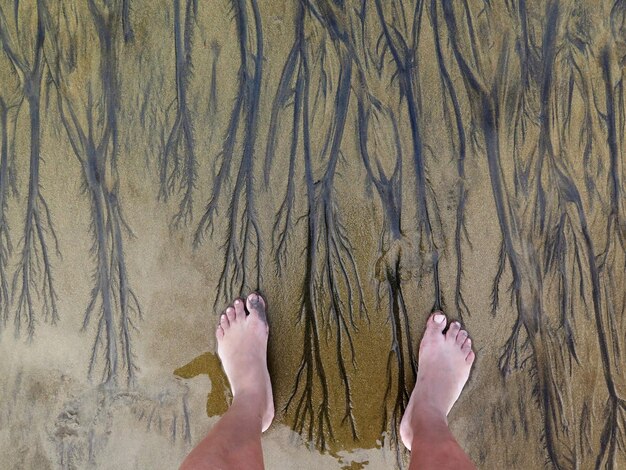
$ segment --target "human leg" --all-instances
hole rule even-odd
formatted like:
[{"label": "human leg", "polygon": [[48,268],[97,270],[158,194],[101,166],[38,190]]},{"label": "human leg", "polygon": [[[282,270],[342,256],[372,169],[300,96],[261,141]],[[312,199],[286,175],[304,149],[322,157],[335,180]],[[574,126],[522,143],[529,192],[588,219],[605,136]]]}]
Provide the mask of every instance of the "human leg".
[{"label": "human leg", "polygon": [[233,401],[229,409],[182,463],[181,470],[245,469],[263,469],[261,441],[261,433],[269,427],[273,418],[274,410],[271,384],[267,367],[267,344],[269,329],[266,318],[265,303],[260,295],[253,293],[247,297],[246,306],[250,315],[246,315],[243,300],[237,299],[221,317],[216,333],[218,345],[218,354],[230,383],[233,394]]},{"label": "human leg", "polygon": [[440,312],[436,312],[429,319],[420,347],[417,381],[401,423],[400,432],[403,443],[411,452],[410,470],[455,470],[476,469],[467,455],[458,444],[448,427],[447,415],[459,396],[468,378],[475,356],[471,348],[471,341],[466,331],[461,329],[460,323],[453,322],[446,333],[442,334],[446,324],[446,317]]}]

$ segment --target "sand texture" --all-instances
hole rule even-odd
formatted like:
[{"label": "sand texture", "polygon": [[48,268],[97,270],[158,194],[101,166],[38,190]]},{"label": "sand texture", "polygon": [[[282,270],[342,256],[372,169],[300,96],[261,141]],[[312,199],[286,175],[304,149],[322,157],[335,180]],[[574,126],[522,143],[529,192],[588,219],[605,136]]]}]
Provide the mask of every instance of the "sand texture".
[{"label": "sand texture", "polygon": [[263,439],[268,469],[405,468],[409,456],[398,441],[398,425],[415,380],[418,343],[429,313],[438,308],[462,322],[473,338],[478,356],[467,387],[449,418],[455,436],[481,469],[626,469],[626,282],[626,110],[624,75],[626,60],[626,1],[561,0],[0,0],[0,467],[10,469],[175,469],[228,405],[231,396],[215,352],[214,329],[227,302],[256,288],[267,298],[271,330],[269,360],[278,417]]}]

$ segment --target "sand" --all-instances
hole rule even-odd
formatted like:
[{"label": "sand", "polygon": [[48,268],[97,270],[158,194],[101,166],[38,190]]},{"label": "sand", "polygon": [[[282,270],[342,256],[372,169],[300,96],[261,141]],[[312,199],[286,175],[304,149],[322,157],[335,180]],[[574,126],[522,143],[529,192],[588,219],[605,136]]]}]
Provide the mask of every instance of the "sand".
[{"label": "sand", "polygon": [[[455,437],[480,468],[620,468],[625,465],[623,368],[626,240],[623,125],[624,10],[618,2],[507,2],[407,2],[318,0],[306,3],[273,1],[118,1],[107,7],[94,3],[21,1],[17,17],[7,1],[0,8],[0,145],[0,447],[3,468],[174,469],[228,406],[230,396],[215,351],[214,327],[227,302],[256,288],[268,299],[270,328],[269,362],[278,416],[262,440],[267,468],[390,468],[406,465],[408,455],[398,443],[397,426],[414,383],[417,347],[427,317],[436,307],[462,322],[472,337],[478,355],[467,386],[448,418]],[[37,18],[44,32],[37,43]]]}]

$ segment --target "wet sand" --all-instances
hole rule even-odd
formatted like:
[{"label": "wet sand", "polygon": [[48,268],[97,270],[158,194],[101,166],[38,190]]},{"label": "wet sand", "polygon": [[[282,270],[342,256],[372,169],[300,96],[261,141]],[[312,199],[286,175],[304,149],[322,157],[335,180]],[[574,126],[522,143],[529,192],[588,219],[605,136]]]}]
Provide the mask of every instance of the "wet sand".
[{"label": "wet sand", "polygon": [[[555,1],[510,3],[373,1],[367,3],[324,0],[293,4],[270,0],[154,3],[134,0],[113,5],[60,3],[38,10],[36,1],[20,2],[17,34],[12,6],[2,6],[0,69],[0,354],[0,452],[9,468],[175,468],[228,406],[229,394],[215,352],[214,326],[228,300],[258,288],[268,300],[270,328],[269,360],[278,417],[263,439],[267,468],[390,468],[407,463],[408,455],[397,441],[397,426],[415,381],[416,351],[427,317],[436,307],[462,322],[473,338],[478,357],[464,392],[448,418],[456,438],[480,468],[621,468],[624,464],[624,270],[626,255],[623,120],[624,10],[620,3]],[[37,18],[44,27],[37,43]]]}]

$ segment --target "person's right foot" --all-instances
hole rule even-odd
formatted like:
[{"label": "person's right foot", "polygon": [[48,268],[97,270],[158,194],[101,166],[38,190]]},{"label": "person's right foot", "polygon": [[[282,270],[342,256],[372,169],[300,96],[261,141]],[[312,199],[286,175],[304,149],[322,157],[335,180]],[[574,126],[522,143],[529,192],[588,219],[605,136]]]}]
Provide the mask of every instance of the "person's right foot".
[{"label": "person's right foot", "polygon": [[403,443],[410,451],[413,439],[416,419],[419,419],[421,414],[445,418],[456,401],[469,377],[469,373],[475,357],[471,347],[471,340],[466,331],[461,329],[461,325],[457,322],[452,323],[445,335],[442,333],[446,325],[446,316],[441,312],[436,312],[428,319],[426,331],[421,342],[419,352],[417,381],[400,425],[400,435]]},{"label": "person's right foot", "polygon": [[220,317],[220,323],[216,331],[218,347],[218,353],[232,389],[233,398],[242,397],[250,403],[258,405],[258,414],[261,418],[263,432],[269,427],[274,416],[274,407],[271,383],[267,366],[267,347],[269,328],[266,317],[265,303],[263,298],[257,293],[251,293],[246,300],[247,314],[242,299],[236,299]]}]

